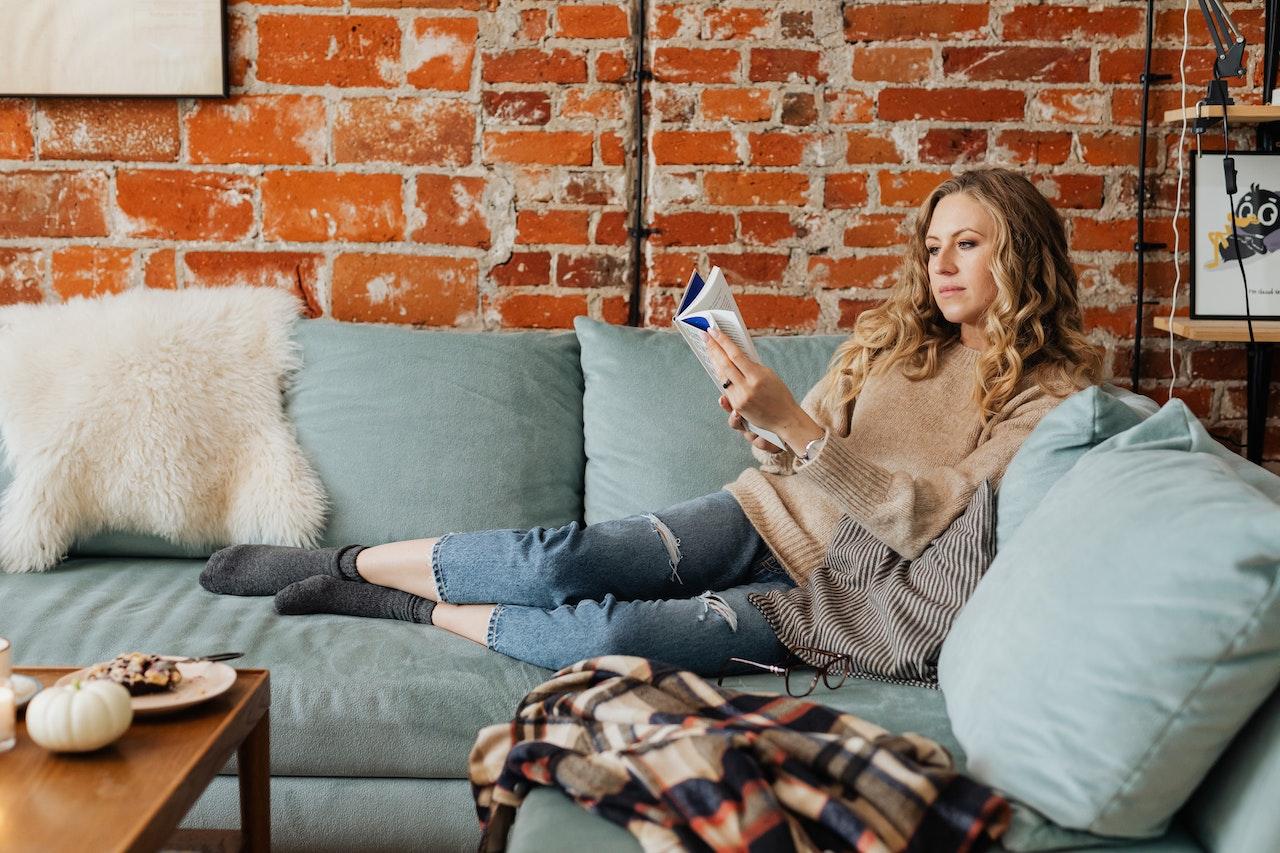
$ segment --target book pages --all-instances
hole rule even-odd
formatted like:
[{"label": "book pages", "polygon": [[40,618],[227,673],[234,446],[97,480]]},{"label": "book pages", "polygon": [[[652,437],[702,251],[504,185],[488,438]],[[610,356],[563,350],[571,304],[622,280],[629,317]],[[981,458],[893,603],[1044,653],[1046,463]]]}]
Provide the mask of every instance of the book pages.
[{"label": "book pages", "polygon": [[[719,376],[707,353],[707,346],[698,331],[719,330],[752,360],[757,362],[761,360],[719,267],[714,267],[704,283],[696,271],[692,275],[679,312],[672,322],[720,391],[723,378]],[[781,438],[774,433],[747,423],[748,429],[780,448],[786,447]]]}]

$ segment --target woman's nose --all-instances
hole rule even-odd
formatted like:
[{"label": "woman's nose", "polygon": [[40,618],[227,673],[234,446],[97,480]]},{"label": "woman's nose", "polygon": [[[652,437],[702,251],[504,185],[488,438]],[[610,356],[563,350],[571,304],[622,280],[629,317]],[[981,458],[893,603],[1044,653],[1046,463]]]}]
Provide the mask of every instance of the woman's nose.
[{"label": "woman's nose", "polygon": [[956,272],[955,256],[954,251],[946,248],[941,248],[935,258],[935,270],[939,273],[944,274],[948,274]]}]

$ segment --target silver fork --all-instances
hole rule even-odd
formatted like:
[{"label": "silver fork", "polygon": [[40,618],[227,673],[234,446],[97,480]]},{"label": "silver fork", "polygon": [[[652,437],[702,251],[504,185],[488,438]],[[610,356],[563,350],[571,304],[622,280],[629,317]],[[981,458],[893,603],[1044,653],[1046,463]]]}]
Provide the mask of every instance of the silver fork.
[{"label": "silver fork", "polygon": [[199,662],[214,662],[231,660],[243,657],[244,652],[225,652],[201,657],[193,657],[177,659],[173,660],[174,663],[184,662],[188,663]]}]

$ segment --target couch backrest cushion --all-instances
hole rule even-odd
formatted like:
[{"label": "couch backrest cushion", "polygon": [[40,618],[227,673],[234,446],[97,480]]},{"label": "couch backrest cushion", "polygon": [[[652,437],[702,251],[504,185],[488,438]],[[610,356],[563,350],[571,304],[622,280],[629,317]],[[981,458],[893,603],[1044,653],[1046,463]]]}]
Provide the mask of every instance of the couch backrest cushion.
[{"label": "couch backrest cushion", "polygon": [[[582,380],[576,336],[567,332],[465,333],[350,324],[318,320],[298,323],[296,335],[303,348],[303,363],[286,396],[286,409],[297,430],[301,446],[322,479],[331,503],[324,544],[373,543],[430,536],[447,531],[562,524],[581,518],[584,457],[582,445]],[[76,544],[74,556],[204,557],[209,550],[184,548],[155,537],[115,530]],[[12,475],[0,464],[0,490]]]},{"label": "couch backrest cushion", "polygon": [[[735,479],[742,470],[757,464],[744,440],[727,426],[727,414],[717,405],[718,392],[683,339],[677,333],[608,325],[582,317],[574,322],[581,346],[584,381],[584,432],[587,457],[585,515],[587,524],[660,509],[716,490]],[[780,375],[799,400],[822,375],[842,336],[778,336],[753,339],[764,363]]]},{"label": "couch backrest cushion", "polygon": [[582,445],[582,382],[576,336],[568,332],[464,333],[310,321],[299,328],[305,365],[288,394],[288,411],[297,428],[300,443],[322,477],[332,506],[325,535],[326,544],[377,543],[487,528],[549,526],[580,519],[584,459]]},{"label": "couch backrest cushion", "polygon": [[1129,838],[1158,836],[1241,727],[1280,682],[1280,506],[1246,482],[1211,449],[1217,445],[1182,402],[1174,399],[1155,415],[1088,452],[1058,481],[1003,548],[957,620],[943,648],[938,671],[956,737],[965,749],[970,774],[1007,792],[1064,827]]},{"label": "couch backrest cushion", "polygon": [[1003,547],[1029,513],[1035,508],[1053,485],[1089,450],[1108,438],[1139,423],[1158,409],[1154,401],[1112,385],[1090,386],[1070,396],[1046,415],[1026,439],[1006,469],[997,493],[997,548]]}]

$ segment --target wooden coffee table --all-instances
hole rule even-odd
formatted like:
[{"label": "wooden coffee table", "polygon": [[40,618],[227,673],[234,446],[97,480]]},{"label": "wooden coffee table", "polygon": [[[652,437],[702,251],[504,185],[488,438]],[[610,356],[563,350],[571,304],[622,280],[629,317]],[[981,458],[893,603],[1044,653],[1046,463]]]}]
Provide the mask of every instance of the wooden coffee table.
[{"label": "wooden coffee table", "polygon": [[[245,851],[266,851],[270,847],[269,758],[269,671],[238,668],[236,683],[225,693],[202,704],[164,716],[136,716],[128,731],[112,745],[88,754],[53,754],[31,742],[20,715],[15,749],[0,755],[0,851],[156,851],[170,844],[227,850],[240,848],[234,836],[242,834]],[[180,821],[234,752],[238,757],[241,833],[175,832]],[[14,667],[14,671],[38,678],[46,687],[76,668]]]}]

